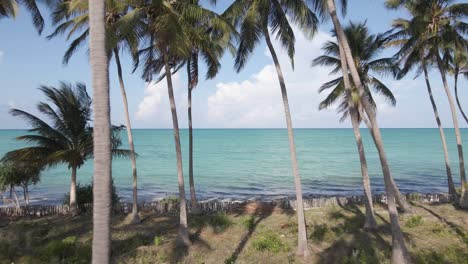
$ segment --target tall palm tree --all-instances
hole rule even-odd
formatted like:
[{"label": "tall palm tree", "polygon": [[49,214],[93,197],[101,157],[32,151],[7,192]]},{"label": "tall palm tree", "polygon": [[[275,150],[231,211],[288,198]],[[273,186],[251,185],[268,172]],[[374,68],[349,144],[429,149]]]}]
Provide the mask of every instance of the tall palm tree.
[{"label": "tall palm tree", "polygon": [[[364,225],[366,228],[373,229],[377,227],[373,207],[371,190],[366,158],[359,128],[359,123],[364,117],[359,114],[362,110],[363,106],[359,101],[359,97],[356,90],[349,82],[350,78],[346,62],[341,60],[340,47],[338,43],[329,41],[321,48],[325,51],[325,55],[320,56],[313,60],[313,65],[333,66],[332,74],[346,67],[346,70],[341,71],[347,73],[320,86],[319,93],[332,89],[326,98],[320,103],[319,108],[321,110],[329,107],[341,99],[338,111],[343,114],[341,120],[344,121],[350,115],[358,149],[361,165],[361,171],[366,202],[366,220]],[[363,23],[356,24],[352,23],[344,29],[345,33],[350,45],[352,53],[366,92],[366,96],[374,110],[376,106],[371,91],[371,87],[378,94],[383,95],[386,100],[395,106],[396,100],[389,88],[374,75],[371,75],[371,72],[379,74],[396,73],[398,70],[392,58],[380,58],[376,56],[384,50],[384,45],[388,39],[388,33],[373,35],[369,34],[367,26]],[[348,91],[344,86],[349,86]]]},{"label": "tall palm tree", "polygon": [[[37,106],[37,110],[50,120],[48,122],[25,111],[17,109],[13,109],[10,111],[13,116],[17,116],[27,121],[33,127],[28,131],[32,133],[15,138],[18,140],[33,143],[33,146],[26,147],[11,151],[5,154],[5,160],[24,160],[35,161],[39,159],[46,165],[50,167],[60,164],[67,164],[71,172],[70,199],[70,212],[72,216],[78,214],[78,209],[76,201],[76,185],[77,171],[87,160],[93,156],[93,127],[90,126],[91,117],[92,113],[91,106],[92,101],[87,92],[85,84],[79,83],[74,86],[62,82],[59,88],[44,86],[39,88],[46,96],[50,104],[46,102],[40,102]],[[114,155],[119,156],[127,156],[129,151],[119,149],[121,141],[117,133],[121,127],[114,127],[114,132],[112,138],[112,150]]]},{"label": "tall palm tree", "polygon": [[451,0],[431,0],[427,1],[415,0],[391,2],[390,0],[387,5],[392,8],[397,8],[401,6],[408,10],[411,16],[409,21],[396,20],[410,29],[402,29],[400,36],[406,40],[399,53],[403,56],[410,52],[414,46],[428,48],[427,56],[438,68],[449,104],[456,138],[459,161],[461,184],[461,197],[458,204],[463,208],[468,208],[468,192],[466,180],[462,141],[455,104],[448,83],[447,78],[448,68],[443,59],[443,55],[452,53],[460,50],[465,52],[468,48],[468,43],[465,38],[468,35],[466,29],[468,26],[464,21],[468,16],[468,3],[455,3]]},{"label": "tall palm tree", "polygon": [[[412,68],[417,68],[416,77],[423,73],[424,73],[425,83],[438,128],[441,140],[448,183],[448,190],[453,199],[457,201],[458,197],[453,180],[445,132],[443,128],[436,102],[433,96],[432,89],[429,78],[428,68],[431,64],[431,60],[428,56],[428,49],[419,43],[413,42],[411,49],[406,48],[403,50],[405,54],[400,51],[395,55],[399,60],[402,65],[402,68],[398,75],[399,80],[409,73]],[[396,32],[391,35],[392,40],[387,44],[390,46],[398,46],[403,47],[410,41],[409,37],[414,34],[409,32],[416,28],[410,27],[411,22],[404,19],[399,19],[394,21],[393,25],[396,30]]]},{"label": "tall palm tree", "polygon": [[240,40],[235,61],[235,68],[239,72],[245,65],[256,45],[264,38],[276,68],[282,96],[288,133],[291,160],[296,192],[296,199],[298,219],[298,245],[297,254],[306,257],[311,255],[307,245],[307,238],[303,204],[301,180],[297,161],[292,122],[284,76],[275,50],[271,41],[270,35],[273,34],[281,43],[286,50],[294,68],[295,36],[290,24],[290,21],[297,25],[303,32],[310,36],[316,32],[318,20],[314,13],[311,11],[305,1],[301,0],[237,0],[225,11],[225,15],[235,26],[240,28]]},{"label": "tall palm tree", "polygon": [[464,119],[468,124],[468,118],[465,113],[462,107],[459,99],[458,90],[458,77],[463,74],[468,79],[468,55],[467,51],[455,49],[451,52],[454,54],[446,54],[448,58],[448,65],[446,66],[451,74],[453,74],[454,78],[454,87],[455,97],[458,108]]},{"label": "tall palm tree", "polygon": [[[187,246],[191,244],[188,231],[188,222],[184,178],[183,174],[182,157],[178,119],[173,89],[172,74],[171,69],[177,70],[177,66],[179,62],[190,56],[192,47],[189,35],[190,26],[188,22],[190,17],[198,17],[203,18],[207,13],[199,6],[188,1],[179,2],[159,1],[152,1],[148,0],[139,5],[133,12],[137,12],[144,16],[147,23],[146,28],[147,38],[147,47],[138,52],[143,59],[143,63],[142,78],[149,82],[153,80],[155,75],[162,75],[161,80],[164,76],[167,82],[168,92],[171,110],[177,162],[177,169],[179,192],[179,232],[178,240],[182,245]],[[140,61],[135,61],[136,67]],[[183,4],[183,8],[178,7]]]},{"label": "tall palm tree", "polygon": [[92,253],[92,264],[104,264],[109,263],[110,253],[110,222],[111,200],[112,161],[111,156],[111,132],[110,111],[108,59],[108,53],[106,47],[106,30],[105,21],[106,5],[105,1],[89,1],[89,13],[90,55],[92,75],[94,105],[94,117],[95,127],[93,144],[94,144],[93,209],[93,230]]},{"label": "tall palm tree", "polygon": [[392,182],[393,180],[386,155],[380,131],[374,111],[367,99],[365,90],[360,77],[352,54],[351,49],[340,21],[338,17],[334,0],[328,0],[324,1],[316,0],[315,5],[320,14],[329,14],[332,20],[336,34],[338,43],[339,43],[345,56],[354,85],[358,93],[359,99],[363,106],[365,113],[371,125],[370,130],[378,152],[383,173],[387,197],[388,209],[392,231],[392,263],[407,263],[410,261],[408,251],[405,244],[404,239],[399,222],[399,218],[395,200],[398,196],[397,191]]},{"label": "tall palm tree", "polygon": [[[189,56],[181,63],[186,65],[187,74],[188,102],[188,119],[189,141],[189,184],[191,199],[191,203],[193,211],[197,211],[197,202],[193,171],[193,145],[192,104],[192,92],[197,87],[199,78],[199,57],[202,57],[207,67],[206,78],[211,79],[216,76],[221,66],[219,60],[223,55],[226,48],[234,49],[230,39],[236,35],[235,29],[230,25],[220,16],[213,12],[206,10],[205,12],[212,14],[207,18],[195,17],[189,20],[189,36],[191,48]],[[187,0],[189,3],[200,6],[199,0]],[[178,7],[183,8],[183,4]]]},{"label": "tall palm tree", "polygon": [[[125,49],[129,50],[130,54],[136,56],[138,49],[139,38],[141,30],[138,17],[132,16],[128,14],[129,6],[133,1],[121,0],[107,0],[106,5],[106,27],[107,41],[106,45],[109,55],[114,57],[115,60],[124,109],[129,148],[131,153],[130,157],[132,169],[132,211],[130,218],[130,223],[140,223],[138,212],[138,200],[136,155],[126,93],[119,53]],[[53,13],[53,23],[57,26],[55,30],[48,38],[48,40],[60,34],[68,33],[67,39],[71,38],[74,34],[80,35],[72,41],[63,58],[63,63],[67,65],[71,57],[82,44],[86,42],[89,35],[89,10],[88,1],[82,0],[71,0],[64,1],[57,5]]]}]

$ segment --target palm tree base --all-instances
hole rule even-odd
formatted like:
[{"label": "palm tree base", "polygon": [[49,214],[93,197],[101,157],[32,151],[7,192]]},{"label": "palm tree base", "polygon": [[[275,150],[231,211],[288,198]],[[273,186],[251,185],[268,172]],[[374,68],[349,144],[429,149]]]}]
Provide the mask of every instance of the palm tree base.
[{"label": "palm tree base", "polygon": [[191,245],[192,244],[189,238],[189,235],[187,229],[182,227],[179,227],[179,230],[177,240],[176,242],[178,246],[187,247]]},{"label": "palm tree base", "polygon": [[296,250],[296,255],[302,257],[307,260],[307,259],[311,257],[311,252],[308,247],[307,243],[303,245],[299,245],[297,251]]},{"label": "palm tree base", "polygon": [[198,203],[193,203],[195,204],[192,204],[190,213],[193,215],[201,215],[203,211],[202,210]]},{"label": "palm tree base", "polygon": [[377,221],[376,223],[375,218],[366,217],[366,220],[364,226],[363,225],[364,230],[368,231],[372,231],[377,230],[378,226],[377,225]]},{"label": "palm tree base", "polygon": [[70,209],[69,214],[71,217],[75,217],[79,215],[79,211],[77,206],[71,206]]},{"label": "palm tree base", "polygon": [[141,222],[141,220],[138,213],[132,213],[128,214],[128,215],[126,219],[126,222],[128,222],[128,224],[133,225],[140,224]]},{"label": "palm tree base", "polygon": [[464,191],[461,195],[459,201],[459,207],[463,209],[468,209],[468,191]]}]

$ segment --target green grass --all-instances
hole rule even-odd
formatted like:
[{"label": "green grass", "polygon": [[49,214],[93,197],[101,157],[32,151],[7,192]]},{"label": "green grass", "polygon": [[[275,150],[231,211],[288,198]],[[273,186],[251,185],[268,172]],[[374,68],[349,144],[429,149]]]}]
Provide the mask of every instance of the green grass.
[{"label": "green grass", "polygon": [[[294,255],[297,244],[297,218],[293,212],[276,212],[266,216],[243,213],[198,215],[189,217],[189,229],[193,244],[188,248],[177,247],[178,215],[156,215],[150,212],[141,212],[142,223],[137,225],[127,225],[124,215],[117,215],[112,217],[112,230],[111,259],[112,263],[244,263],[305,263]],[[23,263],[89,263],[91,257],[92,221],[90,213],[75,217],[57,216],[40,218],[0,219],[4,224],[0,229],[0,264]],[[388,263],[391,255],[391,236],[386,209],[376,205],[376,211],[379,228],[373,232],[367,232],[362,228],[364,207],[338,207],[307,210],[305,215],[308,226],[309,243],[314,253],[309,263]],[[467,263],[468,245],[466,241],[468,213],[448,205],[430,206],[425,205],[432,213],[415,205],[415,213],[410,216],[401,216],[401,224],[414,263]]]},{"label": "green grass", "polygon": [[406,219],[405,226],[408,228],[412,228],[420,226],[424,223],[424,221],[420,215],[414,215],[416,216],[411,216],[407,221]]},{"label": "green grass", "polygon": [[274,233],[269,232],[267,233],[261,234],[256,237],[252,242],[252,244],[253,248],[259,251],[268,251],[274,253],[278,253],[283,251],[283,252],[288,250],[288,247],[283,243],[281,239],[278,235]]}]

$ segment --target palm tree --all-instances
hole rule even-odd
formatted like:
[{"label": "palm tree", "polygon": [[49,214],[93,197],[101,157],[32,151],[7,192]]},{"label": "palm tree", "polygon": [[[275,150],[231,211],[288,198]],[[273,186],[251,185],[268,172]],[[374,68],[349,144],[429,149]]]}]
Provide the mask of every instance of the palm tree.
[{"label": "palm tree", "polygon": [[[10,111],[13,116],[17,116],[27,121],[33,127],[28,131],[32,133],[15,138],[18,140],[35,144],[31,146],[11,151],[5,154],[4,160],[36,161],[40,160],[49,167],[55,166],[59,164],[67,164],[71,172],[70,199],[70,212],[72,216],[78,215],[78,208],[76,202],[76,183],[77,171],[87,160],[93,156],[93,129],[90,125],[92,111],[91,106],[92,101],[87,92],[85,84],[79,83],[74,86],[62,82],[59,88],[44,86],[39,88],[46,96],[50,104],[46,102],[40,102],[37,106],[37,110],[42,114],[49,119],[49,123],[25,111],[17,109],[13,109]],[[112,147],[114,156],[128,156],[128,151],[119,149],[121,143],[120,138],[117,134],[122,127],[114,127],[114,132],[112,136]]]},{"label": "palm tree", "polygon": [[[114,56],[124,108],[126,126],[129,146],[131,154],[130,157],[132,169],[132,188],[133,192],[132,199],[132,211],[130,218],[130,223],[140,223],[138,212],[137,177],[136,155],[126,93],[119,52],[126,48],[132,55],[136,56],[138,49],[139,33],[138,18],[128,15],[129,5],[132,1],[120,0],[107,0],[106,5],[106,27],[107,41],[106,45],[109,54]],[[65,53],[63,60],[63,64],[68,64],[71,57],[86,40],[89,35],[89,12],[88,1],[78,0],[64,1],[56,6],[53,16],[53,21],[57,26],[55,30],[48,38],[48,40],[60,34],[68,33],[67,40],[76,33],[80,35],[72,41],[70,46]]]},{"label": "palm tree", "polygon": [[318,1],[315,2],[315,7],[318,9],[320,14],[328,13],[332,19],[338,42],[341,47],[346,59],[352,79],[358,93],[359,99],[369,120],[371,126],[370,128],[373,139],[379,154],[380,161],[384,177],[385,186],[387,197],[388,208],[392,231],[392,263],[409,263],[409,256],[399,222],[399,217],[395,202],[395,199],[398,198],[397,189],[393,184],[393,178],[392,178],[381,135],[374,111],[367,99],[365,89],[363,85],[352,54],[351,49],[344,31],[338,17],[334,0]]},{"label": "palm tree", "polygon": [[466,123],[468,123],[468,118],[463,110],[459,99],[458,90],[458,79],[459,75],[464,75],[468,79],[468,56],[467,51],[459,50],[454,50],[453,55],[449,54],[446,56],[449,61],[446,67],[448,68],[450,72],[454,77],[454,87],[455,97],[458,108],[462,115]]},{"label": "palm tree", "polygon": [[[458,200],[458,196],[455,187],[452,176],[451,168],[447,144],[444,130],[440,118],[439,113],[435,99],[434,99],[428,73],[428,67],[431,63],[431,59],[428,56],[428,49],[419,43],[417,43],[410,39],[415,33],[410,32],[416,28],[410,26],[412,22],[405,19],[399,19],[394,21],[393,25],[396,30],[396,32],[392,34],[391,38],[392,40],[387,44],[390,46],[399,46],[403,49],[394,56],[399,58],[402,68],[398,75],[399,80],[409,73],[411,69],[415,67],[417,68],[416,77],[422,73],[424,73],[425,81],[427,90],[438,128],[441,140],[448,183],[448,190],[453,199]],[[408,41],[411,41],[411,47],[407,46]]]},{"label": "palm tree", "polygon": [[290,0],[286,1],[276,0],[237,0],[225,11],[225,15],[235,26],[240,28],[240,40],[235,61],[235,67],[238,72],[244,67],[249,57],[260,40],[264,38],[271,55],[276,68],[281,91],[285,114],[288,133],[291,160],[295,184],[298,219],[298,245],[297,254],[306,257],[311,255],[307,245],[307,238],[302,195],[302,189],[296,153],[292,123],[285,81],[277,55],[270,38],[271,34],[275,35],[285,49],[286,49],[292,65],[294,67],[295,36],[290,24],[289,20],[296,24],[303,32],[310,36],[316,32],[318,21],[315,15],[309,8],[305,1],[301,0]]},{"label": "palm tree", "polygon": [[[30,0],[0,0],[0,19],[5,18],[10,18],[8,17],[15,18],[18,13],[18,3],[19,3],[26,7],[27,11],[29,12],[33,20],[33,24],[40,35],[42,31],[45,23],[37,4],[42,1]],[[43,2],[48,5],[52,5],[55,0],[43,0]]]},{"label": "palm tree", "polygon": [[[205,12],[210,14],[209,19],[197,17],[189,21],[189,37],[191,45],[191,50],[189,56],[181,63],[186,65],[187,72],[188,96],[188,110],[189,148],[189,185],[191,198],[192,212],[198,211],[193,172],[193,137],[192,114],[192,92],[197,87],[199,78],[199,57],[202,57],[207,66],[206,78],[211,79],[216,76],[221,66],[219,60],[224,53],[225,48],[229,48],[233,49],[230,39],[237,34],[235,31],[223,18],[212,12],[206,10]],[[188,0],[189,3],[200,6],[199,0]],[[179,7],[183,8],[184,4]]]},{"label": "palm tree", "polygon": [[[181,147],[178,120],[174,95],[173,91],[172,74],[171,69],[177,70],[177,66],[181,60],[183,60],[191,55],[191,43],[189,37],[188,30],[190,27],[188,23],[188,16],[199,15],[200,19],[204,16],[199,14],[201,10],[199,6],[188,2],[171,2],[165,0],[161,1],[145,1],[134,10],[144,16],[147,22],[146,29],[148,46],[139,52],[140,56],[143,57],[143,63],[142,78],[149,82],[152,81],[154,75],[162,75],[161,80],[164,76],[167,82],[168,92],[171,110],[177,162],[177,169],[179,192],[179,232],[178,240],[183,246],[187,246],[191,244],[189,237],[188,230],[187,208],[183,172]],[[185,6],[179,10],[175,10],[177,5]],[[135,63],[136,67],[140,61],[136,61]]]},{"label": "palm tree", "polygon": [[458,204],[463,208],[468,208],[468,192],[466,184],[465,167],[464,162],[462,141],[455,104],[447,81],[448,68],[442,57],[445,55],[460,51],[466,51],[468,48],[468,44],[465,39],[467,24],[462,20],[468,18],[468,4],[464,3],[455,3],[451,0],[440,0],[420,1],[415,0],[411,1],[397,1],[397,3],[390,1],[386,4],[392,8],[397,8],[403,6],[408,10],[411,15],[411,20],[404,22],[410,29],[402,31],[401,36],[407,38],[406,43],[401,47],[400,54],[404,57],[414,46],[427,48],[427,56],[430,61],[434,62],[439,71],[451,111],[453,124],[456,138],[459,161],[461,184],[461,197]]},{"label": "palm tree", "polygon": [[95,132],[93,141],[94,149],[93,204],[93,230],[92,253],[92,264],[104,264],[109,263],[110,253],[110,222],[111,200],[111,181],[112,177],[111,158],[111,132],[110,111],[108,57],[108,53],[106,47],[106,30],[105,21],[106,5],[105,1],[89,1],[89,13],[90,55],[93,87]]},{"label": "palm tree", "polygon": [[[371,92],[371,88],[378,94],[383,95],[386,100],[395,106],[396,100],[389,88],[375,76],[370,74],[370,71],[378,74],[397,73],[397,68],[392,58],[378,58],[377,55],[381,53],[387,40],[388,33],[373,35],[369,34],[367,26],[363,23],[355,24],[351,23],[344,31],[349,42],[355,62],[362,80],[366,92],[366,96],[374,110],[376,106]],[[341,98],[340,104],[338,110],[342,115],[341,122],[350,116],[356,140],[360,158],[364,192],[366,200],[366,221],[364,225],[367,228],[372,229],[376,228],[375,214],[373,209],[371,189],[366,159],[359,128],[359,123],[364,117],[359,114],[362,110],[363,106],[359,101],[356,88],[349,84],[350,89],[345,89],[346,84],[350,79],[349,73],[322,85],[318,92],[322,92],[332,89],[326,98],[319,105],[320,110],[327,108],[334,104]],[[344,61],[342,62],[340,56],[340,46],[335,42],[330,41],[322,47],[326,54],[318,57],[313,61],[313,65],[322,65],[334,67],[331,73],[332,74],[347,66]],[[348,72],[346,69],[341,72]]]}]

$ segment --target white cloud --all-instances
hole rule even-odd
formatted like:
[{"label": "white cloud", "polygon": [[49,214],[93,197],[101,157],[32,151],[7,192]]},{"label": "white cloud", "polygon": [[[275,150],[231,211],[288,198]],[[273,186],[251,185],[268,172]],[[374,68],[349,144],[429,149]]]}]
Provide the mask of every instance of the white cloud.
[{"label": "white cloud", "polygon": [[[170,107],[168,96],[167,83],[165,78],[159,83],[152,82],[146,84],[145,91],[145,95],[138,107],[136,114],[136,120],[144,127],[172,127]],[[183,90],[181,89],[182,85],[179,74],[175,74],[173,77],[173,85],[178,113],[181,112],[180,108],[185,108],[186,104],[180,104],[178,99],[183,96],[185,98]]]},{"label": "white cloud", "polygon": [[[269,64],[246,80],[237,82],[218,83],[216,92],[208,98],[208,117],[209,121],[219,127],[285,127],[283,103],[276,70],[273,64]],[[320,97],[317,92],[320,85],[331,78],[328,74],[328,69],[321,67],[311,68],[310,64],[313,59],[322,53],[321,48],[322,44],[331,39],[330,35],[323,32],[318,32],[315,38],[311,41],[296,30],[296,45],[295,70],[292,70],[289,58],[278,42],[274,43],[285,78],[292,116],[296,127],[316,126]],[[321,118],[327,117],[320,125],[327,123],[336,127],[338,118],[333,110],[321,112]],[[271,59],[270,53],[267,49],[264,54]],[[325,121],[328,119],[333,122]]]},{"label": "white cloud", "polygon": [[0,62],[1,64],[4,54],[4,52],[0,50]]}]

